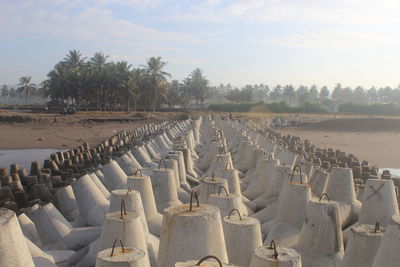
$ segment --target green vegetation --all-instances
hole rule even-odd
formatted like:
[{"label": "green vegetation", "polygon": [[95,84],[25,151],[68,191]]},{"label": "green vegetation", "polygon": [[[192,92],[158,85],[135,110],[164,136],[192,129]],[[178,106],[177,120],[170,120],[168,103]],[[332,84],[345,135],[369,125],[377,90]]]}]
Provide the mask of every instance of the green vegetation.
[{"label": "green vegetation", "polygon": [[376,115],[383,115],[396,116],[400,115],[400,107],[396,106],[393,104],[375,104],[369,105],[353,103],[354,102],[348,102],[350,103],[345,103],[340,105],[338,109],[338,113],[351,114]]},{"label": "green vegetation", "polygon": [[246,112],[258,110],[265,110],[276,113],[319,113],[323,114],[325,113],[329,113],[329,111],[325,106],[320,103],[316,103],[306,102],[301,105],[302,106],[296,107],[290,107],[287,103],[283,101],[279,102],[267,103],[261,102],[229,102],[212,104],[208,107],[213,111],[234,112]]},{"label": "green vegetation", "polygon": [[0,103],[7,103],[20,104],[21,102],[7,100],[14,99],[28,100],[35,98],[44,98],[46,102],[51,99],[55,103],[75,104],[79,109],[104,110],[136,110],[153,111],[165,109],[210,109],[216,111],[241,112],[255,111],[260,112],[291,113],[326,113],[333,112],[358,114],[399,115],[400,103],[400,88],[393,88],[388,86],[379,88],[372,87],[368,89],[358,86],[353,89],[337,83],[334,88],[301,85],[297,87],[290,84],[284,86],[278,85],[272,88],[264,84],[246,85],[240,88],[227,84],[212,86],[201,69],[196,68],[182,81],[170,80],[171,74],[165,71],[167,64],[161,57],[152,57],[147,59],[145,64],[134,67],[126,61],[109,62],[109,56],[99,52],[95,53],[92,58],[85,58],[78,50],[70,50],[68,54],[47,74],[48,79],[42,82],[37,86],[31,82],[31,77],[25,76],[20,78],[17,89],[3,85],[0,90]]}]

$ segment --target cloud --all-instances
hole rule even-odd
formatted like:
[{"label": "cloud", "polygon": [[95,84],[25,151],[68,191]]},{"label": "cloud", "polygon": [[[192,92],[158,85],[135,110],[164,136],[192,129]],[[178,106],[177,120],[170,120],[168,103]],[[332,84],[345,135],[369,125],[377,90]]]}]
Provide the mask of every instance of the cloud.
[{"label": "cloud", "polygon": [[309,32],[300,34],[296,34],[275,38],[271,38],[263,39],[263,43],[268,44],[282,46],[311,48],[322,49],[339,49],[343,50],[366,49],[372,49],[384,45],[393,45],[400,44],[400,38],[391,36],[390,37],[376,33],[354,31],[348,30],[331,29],[329,30]]}]

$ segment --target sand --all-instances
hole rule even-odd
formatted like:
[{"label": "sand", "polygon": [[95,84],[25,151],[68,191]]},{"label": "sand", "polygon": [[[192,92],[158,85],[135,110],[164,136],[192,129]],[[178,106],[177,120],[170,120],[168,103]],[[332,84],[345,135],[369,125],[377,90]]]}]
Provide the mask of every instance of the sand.
[{"label": "sand", "polygon": [[[156,113],[152,114],[148,113],[106,112],[79,112],[75,115],[61,116],[57,116],[55,123],[55,115],[45,114],[31,114],[8,112],[0,117],[0,149],[8,150],[15,149],[44,149],[48,148],[57,149],[66,149],[73,148],[85,142],[89,142],[90,145],[95,145],[111,136],[117,132],[123,130],[129,130],[142,124],[153,122],[161,121],[168,118],[181,115],[174,113]],[[9,120],[18,121],[22,120],[26,122],[4,122]]]},{"label": "sand", "polygon": [[389,118],[353,118],[347,119],[325,120],[316,123],[312,123],[299,127],[291,127],[277,130],[285,134],[290,134],[298,136],[303,139],[307,139],[321,148],[328,148],[339,149],[349,154],[350,153],[356,156],[360,159],[369,161],[373,165],[375,165],[381,168],[400,168],[400,132],[399,130],[400,120]]}]

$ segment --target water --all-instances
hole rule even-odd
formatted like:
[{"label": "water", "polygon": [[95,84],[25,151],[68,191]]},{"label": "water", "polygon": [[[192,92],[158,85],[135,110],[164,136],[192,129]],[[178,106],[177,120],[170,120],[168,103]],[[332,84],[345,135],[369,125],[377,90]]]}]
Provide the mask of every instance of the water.
[{"label": "water", "polygon": [[55,149],[22,149],[20,150],[0,150],[0,167],[9,169],[9,165],[16,163],[23,168],[27,169],[28,173],[30,171],[31,161],[39,161],[43,165],[43,160],[48,159],[52,153],[60,151]]},{"label": "water", "polygon": [[384,170],[389,170],[392,176],[394,176],[398,179],[400,179],[400,169],[390,168],[380,168],[381,173]]}]

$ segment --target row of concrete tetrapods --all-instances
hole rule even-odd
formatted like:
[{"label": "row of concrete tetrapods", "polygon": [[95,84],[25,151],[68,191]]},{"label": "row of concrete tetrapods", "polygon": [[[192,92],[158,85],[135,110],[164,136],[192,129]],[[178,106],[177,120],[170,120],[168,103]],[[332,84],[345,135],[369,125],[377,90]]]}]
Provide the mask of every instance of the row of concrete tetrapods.
[{"label": "row of concrete tetrapods", "polygon": [[[280,138],[278,133],[246,120],[240,121],[203,116],[198,119],[153,126],[155,130],[141,129],[140,132],[152,132],[132,147],[133,138],[121,142],[128,134],[123,134],[104,146],[108,156],[102,158],[99,167],[70,179],[71,183],[55,189],[52,203],[42,205],[31,203],[17,218],[13,211],[1,209],[0,247],[5,257],[0,257],[0,266],[200,266],[396,266],[400,256],[396,251],[400,241],[399,214],[394,183],[388,179],[366,179],[364,189],[357,200],[352,167],[330,165],[328,171],[309,157],[317,158],[311,145],[299,149],[300,141],[294,137]],[[296,147],[291,145],[296,139]]]}]

